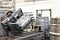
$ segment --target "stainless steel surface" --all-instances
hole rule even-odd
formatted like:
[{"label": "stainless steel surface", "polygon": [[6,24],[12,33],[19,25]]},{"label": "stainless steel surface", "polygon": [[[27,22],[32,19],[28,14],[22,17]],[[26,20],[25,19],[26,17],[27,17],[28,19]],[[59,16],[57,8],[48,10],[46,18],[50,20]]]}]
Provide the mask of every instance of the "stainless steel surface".
[{"label": "stainless steel surface", "polygon": [[60,24],[60,18],[51,18],[51,24]]},{"label": "stainless steel surface", "polygon": [[15,19],[18,15],[20,18],[23,14],[22,9],[20,8],[15,12],[14,13],[12,16],[14,16]]},{"label": "stainless steel surface", "polygon": [[50,30],[51,32],[60,33],[60,24],[55,25],[51,24],[53,25],[50,25]]},{"label": "stainless steel surface", "polygon": [[60,40],[60,33],[58,33],[50,32],[50,40]]},{"label": "stainless steel surface", "polygon": [[31,33],[26,33],[26,35],[24,36],[20,36],[15,39],[16,40],[28,40],[30,39],[33,40],[31,39],[36,40],[41,40],[42,35],[43,37],[43,32],[29,32]]},{"label": "stainless steel surface", "polygon": [[[19,9],[14,13],[11,16],[4,19],[1,23],[1,25],[2,25],[3,29],[0,29],[4,31],[6,35],[5,28],[4,28],[5,26],[4,25],[6,25],[6,23],[7,23],[12,20],[11,19],[13,19],[13,17],[17,19],[17,16],[21,17],[22,16],[22,12],[21,11],[23,10]],[[18,15],[17,14],[18,14]],[[17,15],[17,16],[16,15]],[[16,16],[16,17],[15,17]]]},{"label": "stainless steel surface", "polygon": [[51,18],[50,30],[51,32],[60,33],[60,18]]},{"label": "stainless steel surface", "polygon": [[[48,17],[40,17],[36,19],[36,21],[37,23],[35,24],[43,26],[48,26],[49,20],[48,22]],[[38,23],[40,24],[37,24]]]},{"label": "stainless steel surface", "polygon": [[51,18],[50,30],[50,40],[60,40],[60,18]]},{"label": "stainless steel surface", "polygon": [[[23,13],[20,11],[22,11],[21,8],[19,9],[9,17],[5,18],[5,20],[4,20],[0,23],[4,23],[3,24],[8,22],[9,21],[14,17],[15,18],[17,18],[18,15],[20,17],[21,17]],[[17,15],[17,16],[16,16],[16,15]]]},{"label": "stainless steel surface", "polygon": [[50,40],[60,40],[60,37],[59,36],[55,36],[51,35],[50,38]]},{"label": "stainless steel surface", "polygon": [[43,32],[28,32],[30,33],[25,33],[20,36],[8,36],[0,37],[0,40],[33,40],[31,39],[36,40],[41,40],[43,35]]},{"label": "stainless steel surface", "polygon": [[52,34],[50,36],[50,40],[60,40],[60,26],[58,25],[51,25],[50,28],[50,32],[53,32],[49,34]]},{"label": "stainless steel surface", "polygon": [[22,29],[26,27],[31,21],[31,17],[27,16],[23,16],[15,23],[19,24],[19,25]]},{"label": "stainless steel surface", "polygon": [[49,24],[49,18],[47,17],[37,17],[36,22],[37,27],[38,26],[41,26],[41,31],[43,31],[48,28]]}]

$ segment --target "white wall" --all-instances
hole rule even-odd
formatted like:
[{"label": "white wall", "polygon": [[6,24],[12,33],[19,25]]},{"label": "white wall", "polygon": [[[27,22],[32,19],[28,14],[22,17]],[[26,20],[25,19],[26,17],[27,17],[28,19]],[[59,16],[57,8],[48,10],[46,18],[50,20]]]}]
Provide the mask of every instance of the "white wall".
[{"label": "white wall", "polygon": [[59,7],[60,3],[59,0],[51,0],[53,1],[49,0],[51,1],[46,1],[34,2],[22,3],[16,4],[16,9],[22,8],[23,12],[33,12],[34,16],[36,15],[36,9],[52,9],[52,17],[59,17],[60,15],[59,16],[60,12],[60,5]]},{"label": "white wall", "polygon": [[53,0],[54,4],[53,2],[52,11],[53,17],[60,17],[60,1],[58,0]]}]

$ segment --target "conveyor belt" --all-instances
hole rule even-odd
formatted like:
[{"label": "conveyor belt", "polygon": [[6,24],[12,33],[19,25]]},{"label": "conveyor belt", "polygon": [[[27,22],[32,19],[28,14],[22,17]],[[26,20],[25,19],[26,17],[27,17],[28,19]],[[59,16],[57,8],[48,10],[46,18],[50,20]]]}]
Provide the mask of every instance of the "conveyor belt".
[{"label": "conveyor belt", "polygon": [[[35,37],[36,35],[40,35],[42,37],[43,35],[42,34],[43,34],[43,32],[32,32],[32,33],[26,33],[26,34],[22,34],[22,36],[17,37],[15,40],[21,40],[26,38]],[[25,35],[23,36],[23,35]]]}]

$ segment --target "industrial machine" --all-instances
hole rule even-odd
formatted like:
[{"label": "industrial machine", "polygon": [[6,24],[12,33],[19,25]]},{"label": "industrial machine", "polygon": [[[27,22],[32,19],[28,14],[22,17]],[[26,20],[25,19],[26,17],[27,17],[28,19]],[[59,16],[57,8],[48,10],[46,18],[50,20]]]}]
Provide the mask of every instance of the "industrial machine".
[{"label": "industrial machine", "polygon": [[[17,35],[22,34],[25,28],[29,25],[32,20],[30,16],[23,16],[23,12],[22,12],[21,8],[18,10],[9,17],[5,18],[6,19],[2,21],[1,24],[4,30],[5,34],[5,35],[9,35],[9,33],[13,35]],[[7,28],[7,29],[6,30],[6,28]]]},{"label": "industrial machine", "polygon": [[1,23],[2,26],[4,30],[3,30],[5,35],[9,34],[8,33],[6,29],[6,26],[8,26],[9,22],[13,22],[14,20],[14,22],[20,18],[23,14],[21,7],[20,9],[18,9],[14,14],[13,12],[11,16],[4,19]]},{"label": "industrial machine", "polygon": [[18,35],[23,33],[24,29],[28,26],[31,21],[31,17],[29,16],[23,16],[14,23],[9,22],[10,30],[11,28],[11,33],[14,35]]},{"label": "industrial machine", "polygon": [[23,15],[22,9],[21,8],[19,9],[9,17],[5,18],[6,19],[2,21],[1,24],[3,24],[3,25],[8,22],[15,18],[16,19],[17,19]]}]

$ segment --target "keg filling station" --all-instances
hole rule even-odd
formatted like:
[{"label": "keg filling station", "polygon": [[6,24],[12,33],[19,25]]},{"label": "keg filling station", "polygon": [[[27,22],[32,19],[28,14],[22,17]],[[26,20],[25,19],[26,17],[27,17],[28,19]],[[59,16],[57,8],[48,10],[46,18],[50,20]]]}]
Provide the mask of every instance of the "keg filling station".
[{"label": "keg filling station", "polygon": [[[13,36],[15,40],[25,40],[23,39],[28,40],[36,40],[34,39],[39,40],[37,39],[44,40],[50,40],[49,31],[49,26],[50,22],[49,21],[51,17],[51,9],[48,9],[36,10],[37,15],[36,16],[36,20],[32,19],[34,18],[28,15],[24,15],[22,9],[21,8],[19,9],[18,10],[7,17],[1,22],[1,26],[3,29],[2,28],[3,32],[3,35],[6,36]],[[48,17],[42,17],[42,13],[40,14],[38,14],[39,11],[43,12],[44,11],[50,11],[50,16]],[[37,38],[36,39],[36,37],[37,37]]]},{"label": "keg filling station", "polygon": [[[60,40],[60,17],[56,17],[54,17],[58,15],[58,16],[60,15],[56,13],[59,13],[60,11],[56,11],[60,9],[58,8],[60,4],[59,5],[60,1],[59,3],[58,1],[57,3],[57,0],[53,2],[54,1],[49,1],[45,0],[41,1],[43,0],[18,0],[20,1],[16,0],[0,0],[0,40]],[[59,4],[58,6],[57,4],[58,4]],[[56,14],[54,14],[55,12]]]}]

